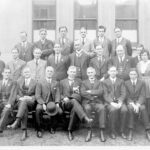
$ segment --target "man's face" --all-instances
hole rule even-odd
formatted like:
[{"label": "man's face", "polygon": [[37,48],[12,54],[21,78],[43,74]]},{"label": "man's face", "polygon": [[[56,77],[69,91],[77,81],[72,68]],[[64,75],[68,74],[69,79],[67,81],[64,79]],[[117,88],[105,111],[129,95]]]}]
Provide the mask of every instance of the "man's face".
[{"label": "man's face", "polygon": [[52,78],[52,77],[54,73],[54,72],[53,68],[49,67],[47,67],[46,70],[46,77],[48,78]]},{"label": "man's face", "polygon": [[80,31],[81,38],[85,38],[87,33],[86,29],[82,28]]},{"label": "man's face", "polygon": [[116,67],[111,67],[108,72],[108,74],[109,74],[111,78],[115,78],[117,74],[117,70]]},{"label": "man's face", "polygon": [[2,74],[4,79],[9,79],[10,77],[11,71],[9,69],[5,69],[3,73]]},{"label": "man's face", "polygon": [[67,32],[66,28],[61,28],[59,32],[60,32],[60,36],[62,37],[66,37],[67,33]]},{"label": "man's face", "polygon": [[27,36],[26,33],[20,33],[20,36],[21,42],[25,42],[27,40]]},{"label": "man's face", "polygon": [[76,51],[80,51],[81,49],[81,45],[80,41],[75,41],[74,43],[74,47]]},{"label": "man's face", "polygon": [[74,67],[73,69],[69,69],[67,73],[68,73],[68,77],[73,78],[74,79],[76,75],[76,69]]},{"label": "man's face", "polygon": [[131,80],[133,80],[137,79],[138,76],[136,71],[130,71],[129,75]]},{"label": "man's face", "polygon": [[13,59],[15,59],[19,58],[19,54],[18,50],[14,49],[13,51],[12,49],[12,55]]},{"label": "man's face", "polygon": [[104,37],[105,32],[104,29],[99,29],[98,32],[98,36],[100,37]]},{"label": "man's face", "polygon": [[137,48],[136,50],[138,57],[143,49],[142,47],[137,47]]},{"label": "man's face", "polygon": [[96,72],[94,69],[87,69],[87,74],[88,78],[95,78]]},{"label": "man's face", "polygon": [[31,72],[29,68],[25,68],[23,72],[23,75],[26,79],[31,77]]},{"label": "man's face", "polygon": [[40,34],[40,38],[43,40],[45,40],[47,35],[46,31],[41,31]]},{"label": "man's face", "polygon": [[148,55],[145,51],[142,55],[141,53],[141,58],[143,61],[147,61],[148,59]]},{"label": "man's face", "polygon": [[61,49],[60,44],[55,44],[54,47],[55,54],[60,54],[61,53]]},{"label": "man's face", "polygon": [[104,49],[100,46],[97,46],[95,51],[97,55],[98,56],[102,56],[103,54]]},{"label": "man's face", "polygon": [[116,52],[119,57],[125,56],[124,55],[125,53],[123,48],[121,47],[117,47]]},{"label": "man's face", "polygon": [[116,38],[120,38],[122,34],[122,31],[118,28],[115,29],[115,34]]},{"label": "man's face", "polygon": [[40,49],[35,49],[33,54],[35,59],[40,59],[42,53]]}]

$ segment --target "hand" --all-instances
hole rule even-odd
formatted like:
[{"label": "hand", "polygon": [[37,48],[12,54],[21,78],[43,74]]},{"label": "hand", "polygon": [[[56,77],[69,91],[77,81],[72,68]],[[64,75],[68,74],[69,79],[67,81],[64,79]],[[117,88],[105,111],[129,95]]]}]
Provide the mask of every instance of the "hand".
[{"label": "hand", "polygon": [[43,104],[43,110],[46,111],[46,106],[47,105]]},{"label": "hand", "polygon": [[136,112],[137,107],[136,106],[132,101],[130,104],[133,108],[134,112]]},{"label": "hand", "polygon": [[31,100],[33,98],[30,96],[24,96],[25,99],[27,99]]},{"label": "hand", "polygon": [[5,107],[7,108],[11,108],[11,105],[10,104],[6,104]]},{"label": "hand", "polygon": [[122,105],[122,103],[120,101],[118,104],[118,108],[120,109]]},{"label": "hand", "polygon": [[104,77],[100,79],[100,81],[104,81],[105,78]]},{"label": "hand", "polygon": [[140,105],[138,102],[136,105],[136,111],[134,112],[139,113]]},{"label": "hand", "polygon": [[69,99],[70,98],[66,97],[62,100],[65,102],[69,101]]},{"label": "hand", "polygon": [[118,104],[114,102],[109,103],[114,107],[117,108],[119,108]]},{"label": "hand", "polygon": [[24,101],[26,99],[24,97],[20,97],[19,99],[20,101]]},{"label": "hand", "polygon": [[91,93],[91,90],[88,90],[85,92],[90,93]]},{"label": "hand", "polygon": [[56,106],[59,107],[59,103],[57,103]]}]

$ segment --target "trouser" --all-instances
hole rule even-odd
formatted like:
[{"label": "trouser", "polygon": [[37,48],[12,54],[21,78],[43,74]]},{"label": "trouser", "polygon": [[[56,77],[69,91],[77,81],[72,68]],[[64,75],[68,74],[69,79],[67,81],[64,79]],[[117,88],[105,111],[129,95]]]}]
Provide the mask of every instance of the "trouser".
[{"label": "trouser", "polygon": [[[139,109],[140,109],[139,113],[141,113],[142,122],[143,122],[145,129],[150,129],[149,120],[147,111],[145,105],[141,105]],[[134,127],[134,118],[136,114],[135,113],[132,106],[131,105],[127,105],[128,111],[128,115],[129,113],[128,118],[128,128],[133,129]]]},{"label": "trouser", "polygon": [[[92,111],[95,111],[97,113],[98,117],[99,127],[100,129],[105,128],[106,117],[106,113],[105,106],[103,104],[97,103],[86,103],[88,104],[83,104],[84,110],[85,108],[86,113],[89,118],[92,118]],[[92,126],[88,125],[86,126],[89,128]]]},{"label": "trouser", "polygon": [[120,132],[124,132],[126,124],[127,111],[127,107],[124,103],[119,110],[111,105],[108,105],[106,106],[109,114],[109,123],[111,132],[115,132],[115,130],[117,126],[118,121],[120,121],[119,126],[120,124]]},{"label": "trouser", "polygon": [[0,101],[0,115],[1,115],[4,108],[7,103],[8,102],[2,101]]}]

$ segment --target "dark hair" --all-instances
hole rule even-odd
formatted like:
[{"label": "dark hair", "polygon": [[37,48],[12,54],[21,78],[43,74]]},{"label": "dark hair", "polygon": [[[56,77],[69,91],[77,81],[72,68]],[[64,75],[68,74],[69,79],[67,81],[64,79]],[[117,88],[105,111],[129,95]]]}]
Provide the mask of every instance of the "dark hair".
[{"label": "dark hair", "polygon": [[18,54],[19,53],[19,49],[15,47],[11,50],[12,53],[13,50],[17,50]]},{"label": "dark hair", "polygon": [[149,51],[145,49],[143,50],[142,50],[140,54],[140,59],[141,57],[145,52],[147,55],[149,60],[149,57],[150,59]]},{"label": "dark hair", "polygon": [[115,32],[116,29],[120,29],[121,32],[123,30],[119,27],[115,27],[114,30]]},{"label": "dark hair", "polygon": [[43,32],[44,31],[47,35],[47,29],[43,28],[42,27],[39,31],[39,33]]},{"label": "dark hair", "polygon": [[143,51],[144,49],[144,45],[139,43],[140,44],[137,44],[136,48],[142,47]]},{"label": "dark hair", "polygon": [[97,28],[100,29],[104,29],[104,32],[106,32],[106,27],[102,25],[101,25]]},{"label": "dark hair", "polygon": [[129,73],[133,71],[135,71],[137,74],[138,72],[136,68],[130,68]]},{"label": "dark hair", "polygon": [[68,33],[68,30],[66,26],[60,26],[59,29],[59,33],[61,29],[64,28],[65,28]]}]

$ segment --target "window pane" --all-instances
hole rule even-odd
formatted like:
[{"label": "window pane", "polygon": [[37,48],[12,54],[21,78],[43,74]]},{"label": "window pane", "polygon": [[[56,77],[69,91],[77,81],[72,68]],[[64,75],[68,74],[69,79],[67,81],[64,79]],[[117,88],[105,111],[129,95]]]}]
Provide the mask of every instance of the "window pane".
[{"label": "window pane", "polygon": [[75,0],[75,10],[74,8],[75,15],[75,19],[78,18],[97,18],[97,0]]},{"label": "window pane", "polygon": [[122,33],[123,37],[127,38],[128,39],[132,42],[137,42],[137,30],[122,30]]}]

